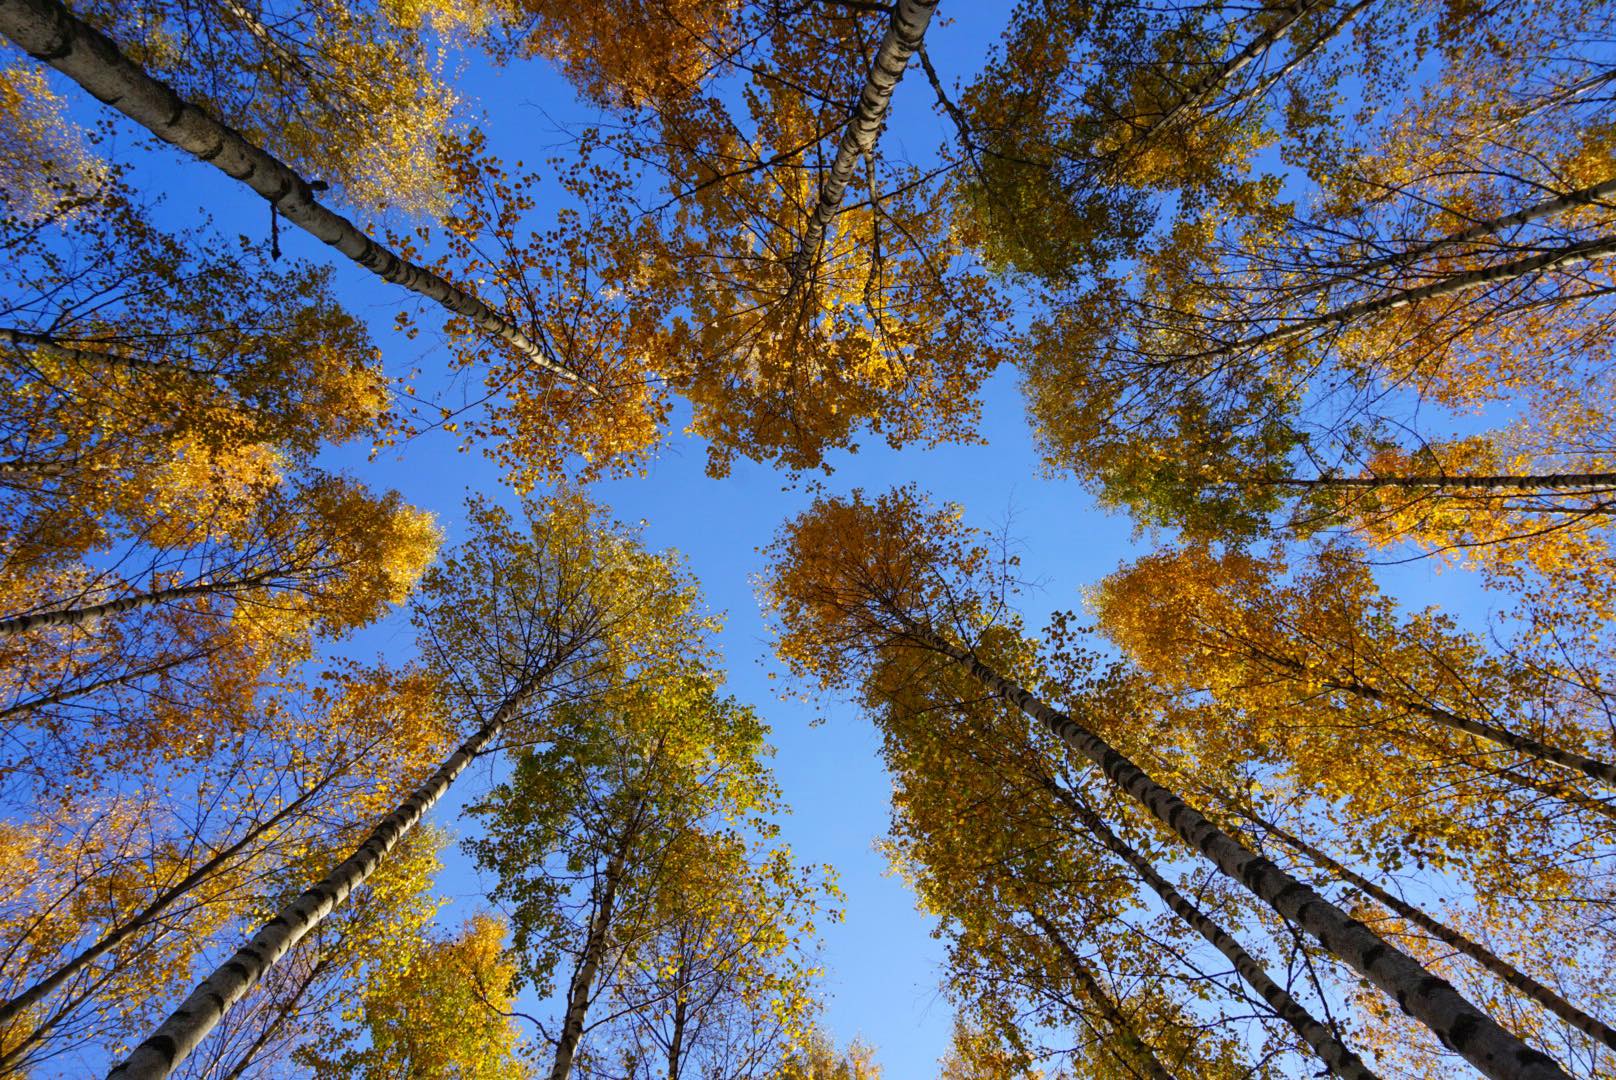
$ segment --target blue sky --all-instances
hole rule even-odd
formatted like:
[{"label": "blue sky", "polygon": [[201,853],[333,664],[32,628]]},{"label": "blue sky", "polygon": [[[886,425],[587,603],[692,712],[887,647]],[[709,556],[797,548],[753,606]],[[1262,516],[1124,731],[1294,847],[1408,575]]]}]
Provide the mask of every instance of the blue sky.
[{"label": "blue sky", "polygon": [[[741,460],[723,481],[705,476],[706,449],[697,440],[675,436],[643,478],[602,483],[592,492],[626,522],[644,522],[649,545],[679,549],[701,581],[709,604],[728,615],[723,638],[731,692],[757,707],[773,726],[774,767],[792,811],[782,835],[803,862],[833,864],[846,894],[845,922],[823,928],[827,1028],[840,1043],[859,1035],[874,1046],[889,1078],[930,1077],[948,1041],[953,1013],[940,991],[942,948],[905,885],[889,873],[874,844],[887,828],[890,782],[879,762],[874,728],[842,701],[805,701],[783,695],[755,594],[752,579],[763,566],[760,551],[783,521],[805,508],[813,495],[770,468]],[[1014,532],[1025,540],[1028,576],[1047,582],[1042,594],[1028,599],[1035,624],[1047,610],[1079,604],[1078,589],[1116,566],[1130,549],[1128,522],[1101,514],[1074,481],[1042,479],[1013,373],[1005,370],[987,388],[982,429],[986,444],[894,452],[877,438],[854,454],[832,454],[828,491],[877,490],[912,481],[942,498],[966,505],[976,523],[997,526],[1010,518]],[[556,123],[583,119],[566,85],[537,63],[500,71],[474,66],[457,85],[486,114],[491,149],[510,157],[538,158],[532,147],[558,142]],[[501,492],[499,472],[474,454],[457,455],[448,436],[436,436],[356,470],[376,484],[388,484],[439,514],[452,542],[459,532],[459,503],[465,491]],[[944,79],[967,76],[985,56],[985,45],[997,36],[1006,10],[978,4],[928,34],[929,50]],[[913,71],[899,90],[881,151],[925,162],[947,134],[931,107],[932,91]],[[465,859],[454,854],[439,887],[459,899],[442,918],[457,923],[477,904],[481,889]],[[345,269],[338,275],[355,310],[381,306],[371,323],[380,336],[396,297]],[[411,649],[409,627],[397,618],[363,637],[358,646],[402,657]],[[380,339],[394,368],[414,362],[426,337],[413,344]],[[454,808],[474,790],[468,786],[433,814],[438,823],[454,827]],[[420,357],[428,387],[435,360],[428,351]],[[482,785],[487,771],[466,778]]]},{"label": "blue sky", "polygon": [[[877,759],[874,729],[845,702],[783,699],[751,580],[763,564],[759,552],[782,521],[804,508],[812,495],[769,468],[740,461],[722,482],[704,476],[705,448],[677,435],[642,478],[602,483],[593,493],[626,522],[643,522],[650,546],[679,549],[703,584],[709,605],[728,614],[723,638],[731,693],[756,706],[772,723],[776,772],[793,811],[782,832],[802,861],[834,864],[846,895],[846,920],[824,929],[828,1029],[841,1042],[860,1034],[874,1046],[890,1080],[931,1076],[948,1039],[952,1014],[940,991],[942,945],[930,937],[932,925],[872,847],[887,825],[890,784]],[[981,445],[895,452],[877,440],[855,454],[835,453],[825,487],[835,493],[915,482],[938,498],[961,503],[975,525],[1009,528],[1021,542],[1025,574],[1042,585],[1022,603],[1030,626],[1040,626],[1050,610],[1079,606],[1081,587],[1094,583],[1150,541],[1134,539],[1127,519],[1100,512],[1073,480],[1042,477],[1012,371],[1002,371],[986,386]],[[494,153],[534,161],[561,139],[555,123],[588,120],[565,83],[538,62],[495,70],[473,57],[456,86],[471,108],[482,110]],[[497,469],[478,455],[457,453],[454,437],[437,432],[368,462],[362,453],[345,451],[331,457],[376,487],[397,487],[412,503],[437,513],[451,544],[461,535],[463,497],[475,490],[515,504]],[[168,212],[181,220],[206,207],[222,229],[264,238],[269,223],[264,203],[210,168],[164,148],[139,157],[131,179],[143,192],[167,192]],[[423,392],[442,384],[443,361],[427,334],[412,343],[390,334],[391,315],[405,304],[404,294],[338,261],[338,294],[372,329],[394,374],[419,364]],[[1008,9],[1000,5],[958,5],[955,24],[935,27],[927,37],[931,55],[946,80],[967,76],[980,64]],[[925,81],[914,71],[899,90],[882,152],[924,162],[946,136]],[[352,655],[406,659],[414,653],[411,629],[400,614],[341,646]],[[456,925],[480,905],[481,887],[466,860],[453,849],[440,888],[456,900],[442,918]],[[487,767],[469,773],[458,791],[432,814],[437,824],[456,830],[456,809],[487,783]],[[1404,593],[1431,595],[1432,563],[1424,562],[1395,572]],[[328,262],[324,246],[290,228],[281,231],[286,253]]]}]

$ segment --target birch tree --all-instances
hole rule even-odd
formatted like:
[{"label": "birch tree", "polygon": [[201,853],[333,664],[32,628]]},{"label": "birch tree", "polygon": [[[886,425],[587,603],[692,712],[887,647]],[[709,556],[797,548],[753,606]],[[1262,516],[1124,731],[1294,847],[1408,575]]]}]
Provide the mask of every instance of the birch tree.
[{"label": "birch tree", "polygon": [[[1416,829],[1438,847],[1451,837],[1475,872],[1520,886],[1522,870],[1506,849],[1482,858],[1483,841],[1465,836],[1501,813],[1525,821],[1539,816],[1526,808],[1483,810],[1490,798],[1529,805],[1559,793],[1563,809],[1544,808],[1536,840],[1545,843],[1564,827],[1573,836],[1608,834],[1608,813],[1599,809],[1611,775],[1604,746],[1601,697],[1528,660],[1495,653],[1436,609],[1402,615],[1362,567],[1326,552],[1301,564],[1289,582],[1284,561],[1231,553],[1219,559],[1200,549],[1152,555],[1107,581],[1097,593],[1096,608],[1103,630],[1167,691],[1202,690],[1243,717],[1224,738],[1235,741],[1272,739],[1261,758],[1280,761],[1334,796],[1356,802],[1366,822],[1400,801],[1391,791],[1450,790],[1449,828],[1433,816]],[[1342,737],[1358,745],[1364,774],[1352,776],[1353,763],[1326,764]],[[1371,738],[1389,754],[1387,761],[1361,756]],[[1292,743],[1281,728],[1287,722],[1309,734]]]},{"label": "birch tree", "polygon": [[1413,959],[1233,838],[1073,716],[1056,710],[974,651],[984,628],[1009,601],[990,569],[988,552],[960,528],[955,511],[926,511],[913,491],[900,491],[871,502],[823,500],[783,531],[767,588],[784,626],[780,651],[798,670],[832,686],[861,683],[870,661],[887,649],[907,649],[942,657],[977,681],[989,697],[1003,699],[1102,772],[1113,789],[1139,802],[1156,821],[1203,854],[1219,870],[1398,1003],[1487,1076],[1566,1075],[1552,1060],[1527,1046]]},{"label": "birch tree", "polygon": [[[1578,514],[1587,501],[1543,495],[1515,502],[1464,491],[1466,478],[1604,472],[1603,403],[1587,390],[1604,379],[1610,169],[1592,97],[1608,74],[1599,43],[1604,15],[1522,6],[1459,25],[1434,8],[1336,5],[1308,9],[1297,24],[1344,19],[1339,40],[1273,72],[1294,104],[1250,106],[1234,156],[1179,151],[1157,158],[1165,173],[1121,187],[1138,208],[1120,248],[1138,261],[1108,266],[1104,238],[1090,240],[1078,224],[1058,233],[1074,251],[1026,353],[1029,399],[1047,458],[1147,524],[1181,526],[1201,535],[1345,525],[1487,560],[1525,561],[1509,542],[1566,527],[1565,546],[1594,552],[1607,544],[1599,511]],[[1292,500],[1308,481],[1452,475],[1451,489],[1423,493],[1422,515],[1374,514],[1376,499]],[[1109,78],[1080,51],[1046,95],[1082,111]],[[1476,437],[1465,415],[1507,403],[1517,419]],[[1163,47],[1160,55],[1116,80],[1154,78],[1187,52]],[[1386,54],[1430,57],[1429,78],[1378,62]],[[1254,153],[1273,145],[1280,164],[1260,170]],[[1262,12],[1277,27],[1302,9]],[[1574,580],[1563,556],[1542,559]],[[1193,175],[1206,162],[1218,163],[1212,178]]]},{"label": "birch tree", "polygon": [[[1100,627],[1139,665],[1156,692],[1186,700],[1166,711],[1156,741],[1181,747],[1187,770],[1238,817],[1250,813],[1240,777],[1258,776],[1269,800],[1290,789],[1308,793],[1302,806],[1337,823],[1352,840],[1342,858],[1320,862],[1315,844],[1302,857],[1327,873],[1362,858],[1386,875],[1418,869],[1441,878],[1435,894],[1456,896],[1462,916],[1503,937],[1522,925],[1559,926],[1537,931],[1537,948],[1571,971],[1581,950],[1609,947],[1602,925],[1609,887],[1599,867],[1611,843],[1610,810],[1601,764],[1587,752],[1605,744],[1601,684],[1525,649],[1507,649],[1462,632],[1438,610],[1402,612],[1359,564],[1325,554],[1290,565],[1280,558],[1226,552],[1220,559],[1194,549],[1159,553],[1125,569],[1095,592]],[[1342,871],[1354,887],[1383,907],[1389,898],[1398,923],[1467,957],[1504,986],[1479,990],[1500,1000],[1519,994],[1533,1004],[1507,1006],[1580,1058],[1599,1053],[1598,990],[1572,1003],[1456,931],[1352,871]],[[1285,830],[1262,830],[1290,849]]]},{"label": "birch tree", "polygon": [[[1394,938],[1478,999],[1511,1016],[1511,1023],[1580,1074],[1597,1075],[1609,1067],[1609,1049],[1602,1031],[1610,944],[1595,913],[1528,902],[1512,905],[1510,899],[1467,888],[1462,880],[1394,844],[1367,844],[1280,780],[1257,782],[1251,774],[1219,776],[1199,767],[1187,782],[1194,783],[1231,829],[1236,829],[1299,874],[1328,884],[1367,923]],[[1361,1037],[1388,1071],[1415,1075],[1446,1069],[1447,1050],[1412,1033],[1407,1019],[1363,1003]],[[1569,886],[1568,892],[1600,888],[1601,873],[1594,869],[1584,882]],[[1361,992],[1349,986],[1342,990],[1356,999]]]},{"label": "birch tree", "polygon": [[[1300,1001],[1301,987],[1284,988],[1224,925],[1270,937],[1260,917],[1208,880],[1176,883],[1157,865],[1171,855],[1143,853],[1156,840],[1125,841],[1092,806],[1093,786],[1052,747],[1036,745],[1020,715],[981,697],[966,677],[921,654],[887,658],[864,692],[882,732],[886,762],[897,778],[890,852],[895,865],[918,890],[926,907],[941,917],[950,948],[947,990],[1007,1063],[1025,1069],[1048,1061],[1084,1076],[1136,1069],[1148,1075],[1239,1075],[1252,1067],[1243,1047],[1262,1044],[1272,1055],[1301,1055],[1294,1068],[1324,1066],[1337,1076],[1373,1076],[1347,1045]],[[999,634],[991,648],[1012,663],[1028,661],[1028,649]],[[1048,1037],[1034,1034],[1044,1024],[1055,1029]]]},{"label": "birch tree", "polygon": [[[323,1052],[339,1039],[343,1016],[351,1013],[354,987],[384,987],[405,960],[431,948],[437,938],[429,926],[444,906],[444,898],[433,893],[434,876],[442,869],[441,855],[448,837],[430,826],[413,832],[396,850],[395,857],[357,890],[343,910],[304,939],[174,1074],[187,1077],[259,1077],[332,1070]],[[330,856],[333,848],[323,844],[300,859],[281,865],[265,877],[267,907],[299,887],[311,863]]]},{"label": "birch tree", "polygon": [[0,31],[34,55],[50,56],[52,65],[167,142],[239,179],[270,203],[275,212],[378,276],[427,298],[462,318],[564,379],[577,378],[558,366],[546,349],[508,319],[469,292],[378,244],[349,219],[319,204],[309,181],[262,147],[152,77],[102,33],[75,17],[54,0],[18,0],[0,11]]},{"label": "birch tree", "polygon": [[[722,476],[738,456],[798,470],[819,468],[827,451],[877,436],[896,446],[968,439],[974,431],[977,389],[1004,356],[1000,331],[1009,310],[990,280],[970,265],[946,226],[945,197],[937,176],[888,155],[876,138],[892,107],[892,92],[929,23],[931,4],[785,6],[703,2],[575,13],[544,2],[523,7],[533,24],[527,47],[557,59],[584,94],[611,109],[613,125],[576,134],[593,162],[630,162],[638,179],[615,212],[597,218],[589,239],[608,252],[633,250],[634,260],[600,259],[599,270],[619,314],[600,351],[636,359],[639,343],[657,334],[657,349],[643,363],[693,407],[692,429],[709,442],[709,471]],[[598,49],[603,34],[634,44],[621,50]],[[594,301],[584,299],[584,338],[591,336]]]},{"label": "birch tree", "polygon": [[8,1067],[34,1067],[128,1039],[219,940],[227,940],[262,906],[264,880],[307,871],[310,860],[352,841],[353,823],[377,812],[378,794],[397,772],[414,772],[440,753],[445,736],[430,681],[420,674],[344,667],[312,686],[265,695],[244,715],[217,715],[203,696],[193,693],[192,714],[170,711],[156,727],[160,742],[131,778],[75,784],[75,778],[8,791],[7,866],[3,906],[7,943],[1,1020]]},{"label": "birch tree", "polygon": [[1557,991],[1498,955],[1491,949],[1391,892],[1383,885],[1346,866],[1325,852],[1248,807],[1245,813],[1253,825],[1342,883],[1362,893],[1393,915],[1472,960],[1494,976],[1577,1030],[1602,1044],[1607,1049],[1616,1050],[1616,1028],[1572,1005]]},{"label": "birch tree", "polygon": [[[464,716],[465,740],[371,829],[343,860],[288,904],[206,980],[114,1072],[120,1076],[166,1076],[267,972],[375,872],[474,758],[512,730],[519,736],[553,698],[585,690],[642,656],[665,650],[670,621],[690,616],[690,591],[667,560],[645,553],[629,535],[602,520],[597,509],[579,496],[560,496],[544,507],[533,505],[526,529],[515,528],[509,515],[474,501],[469,510],[474,530],[470,540],[425,579],[418,614],[425,651],[442,681],[451,715]],[[404,785],[417,778],[406,774],[398,778]]]},{"label": "birch tree", "polygon": [[455,124],[459,98],[447,83],[440,42],[474,33],[483,19],[475,6],[349,2],[342,0],[282,3],[259,0],[209,0],[203,3],[152,0],[135,4],[92,3],[75,7],[74,14],[124,46],[137,63],[303,174],[330,183],[350,205],[367,210],[390,207],[429,212],[437,206],[436,139]]},{"label": "birch tree", "polygon": [[544,748],[526,749],[516,759],[514,777],[472,809],[487,825],[487,837],[467,843],[480,865],[499,876],[491,896],[510,905],[521,981],[546,997],[560,990],[561,1013],[542,1035],[553,1047],[546,1074],[562,1080],[584,1065],[638,1075],[725,1068],[725,1075],[762,1077],[799,1036],[813,1008],[810,929],[820,886],[781,849],[763,845],[776,805],[772,782],[759,761],[764,727],[751,711],[716,696],[709,676],[699,670],[657,677],[648,671],[637,686],[612,690],[587,709],[558,713]]}]

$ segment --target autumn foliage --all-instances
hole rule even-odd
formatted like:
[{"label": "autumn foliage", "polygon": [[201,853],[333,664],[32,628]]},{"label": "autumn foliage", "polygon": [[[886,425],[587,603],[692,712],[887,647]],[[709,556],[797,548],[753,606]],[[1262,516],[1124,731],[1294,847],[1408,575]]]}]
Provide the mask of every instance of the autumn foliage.
[{"label": "autumn foliage", "polygon": [[[1041,0],[973,12],[947,1],[577,0],[0,0],[0,220],[0,1075],[472,1077],[478,1080],[876,1080],[876,1049],[828,1025],[822,944],[855,898],[790,848],[768,710],[724,675],[724,627],[685,556],[652,544],[659,523],[619,522],[591,487],[661,483],[672,455],[692,453],[715,484],[773,469],[796,511],[759,552],[758,592],[787,683],[831,713],[828,738],[865,716],[892,789],[881,853],[941,943],[940,988],[955,1017],[938,1075],[958,1079],[1616,1077],[1616,739],[1614,366],[1616,7],[1544,0],[1301,0],[1256,4]],[[1016,539],[908,482],[879,493],[837,483],[858,454],[980,444],[1014,369],[1037,460],[986,457],[1134,523],[1136,551],[1040,624]],[[435,499],[462,453],[481,489]],[[955,32],[992,16],[998,39]]]}]

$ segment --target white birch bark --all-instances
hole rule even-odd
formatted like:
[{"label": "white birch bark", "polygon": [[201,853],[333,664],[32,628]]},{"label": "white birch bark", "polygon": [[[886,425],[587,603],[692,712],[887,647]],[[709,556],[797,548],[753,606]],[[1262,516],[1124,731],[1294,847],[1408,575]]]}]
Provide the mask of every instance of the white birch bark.
[{"label": "white birch bark", "polygon": [[1332,1030],[1312,1016],[1303,1005],[1270,977],[1265,969],[1232,936],[1174,888],[1141,853],[1125,842],[1094,812],[1052,781],[1048,783],[1063,805],[1067,806],[1100,843],[1127,863],[1172,912],[1204,938],[1231,962],[1239,976],[1311,1047],[1332,1074],[1345,1080],[1377,1080],[1359,1057],[1338,1040]]},{"label": "white birch bark", "polygon": [[0,0],[0,31],[28,53],[67,75],[99,100],[123,113],[158,137],[243,182],[271,203],[278,214],[381,278],[420,294],[522,353],[538,367],[599,394],[599,389],[583,382],[502,313],[432,271],[409,262],[364,234],[354,223],[318,203],[308,183],[286,165],[194,105],[184,102],[171,88],[146,74],[99,31],[73,16],[58,0]]},{"label": "white birch bark", "polygon": [[115,600],[69,608],[60,608],[0,619],[0,637],[43,628],[81,626],[93,620],[128,611],[195,596],[234,592],[238,590],[261,587],[274,575],[263,573],[243,577],[164,588],[133,594]]},{"label": "white birch bark", "polygon": [[608,859],[600,898],[590,921],[580,964],[570,985],[566,1011],[549,1080],[568,1080],[583,1033],[596,977],[603,960],[613,922],[617,890],[623,873],[631,832]]},{"label": "white birch bark", "polygon": [[356,851],[282,910],[212,974],[208,976],[150,1037],[136,1047],[126,1060],[108,1074],[108,1080],[162,1080],[191,1053],[236,1002],[240,1001],[270,968],[363,884],[477,755],[501,733],[548,676],[547,670],[519,689],[419,787],[402,804],[381,820]]},{"label": "white birch bark", "polygon": [[1571,1080],[1558,1064],[1509,1033],[1440,978],[1266,858],[1262,858],[1226,834],[1175,793],[1160,784],[1097,735],[983,664],[971,652],[912,622],[904,632],[917,643],[954,659],[991,693],[1017,707],[1098,768],[1117,787],[1127,792],[1191,847],[1205,855],[1219,870],[1267,903],[1431,1029],[1440,1040],[1492,1080]]},{"label": "white birch bark", "polygon": [[843,133],[829,173],[822,186],[792,266],[792,289],[799,288],[810,278],[818,262],[825,235],[839,211],[857,163],[872,151],[889,109],[892,95],[912,56],[920,44],[939,0],[897,0],[892,12],[891,21],[878,50],[853,115]]},{"label": "white birch bark", "polygon": [[1611,1049],[1616,1051],[1616,1030],[1577,1008],[1549,987],[1521,971],[1485,947],[1441,922],[1286,830],[1248,811],[1244,814],[1262,829],[1324,870],[1368,895],[1399,917],[1406,920],[1474,961],[1503,982],[1522,993],[1575,1028]]}]

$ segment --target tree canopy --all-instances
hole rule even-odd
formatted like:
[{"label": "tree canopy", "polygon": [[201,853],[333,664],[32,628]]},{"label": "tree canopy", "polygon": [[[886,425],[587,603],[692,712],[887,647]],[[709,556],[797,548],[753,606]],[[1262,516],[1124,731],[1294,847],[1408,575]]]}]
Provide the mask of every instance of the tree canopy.
[{"label": "tree canopy", "polygon": [[[0,0],[0,821],[0,1076],[470,1078],[501,1080],[875,1080],[896,1025],[856,1030],[836,998],[905,932],[934,939],[927,1062],[941,1078],[1616,1078],[1616,551],[1616,334],[1616,5],[1536,0],[1027,1],[972,9],[931,0],[133,0]],[[915,910],[847,940],[876,901],[863,840]],[[1105,546],[1113,517],[1134,530],[1119,565]]]}]

